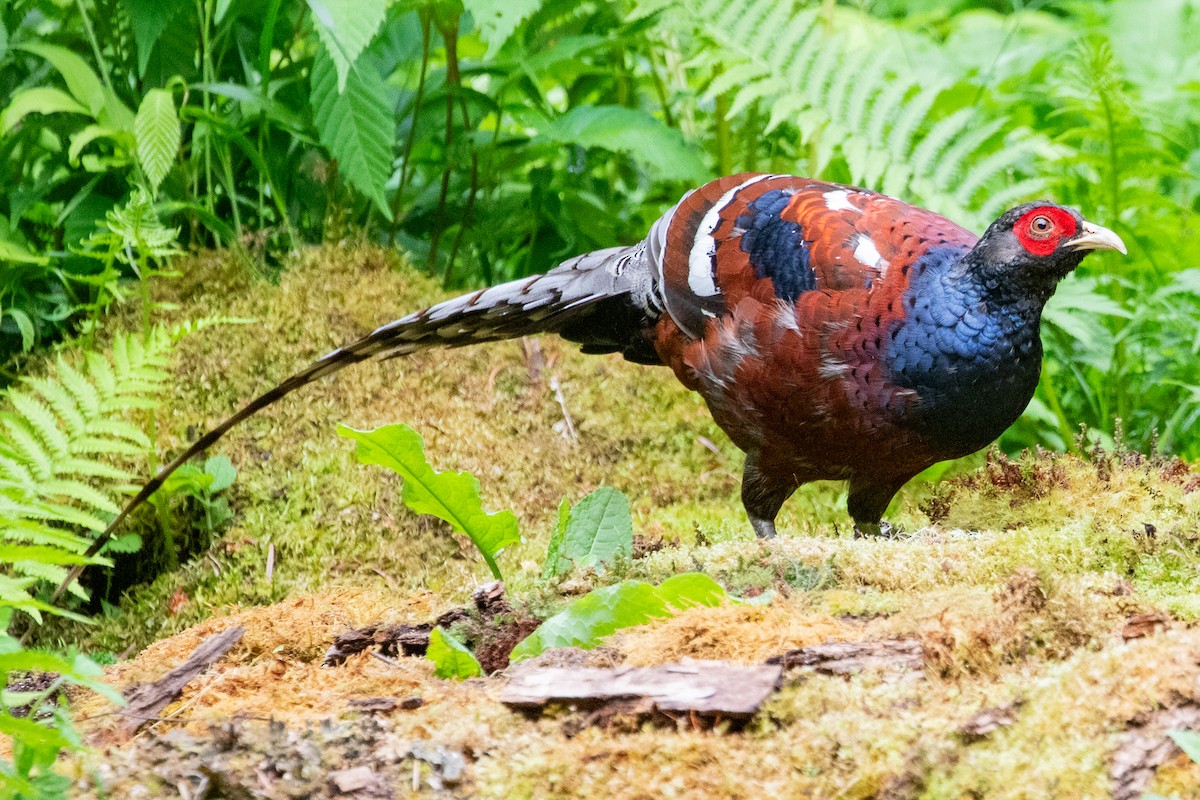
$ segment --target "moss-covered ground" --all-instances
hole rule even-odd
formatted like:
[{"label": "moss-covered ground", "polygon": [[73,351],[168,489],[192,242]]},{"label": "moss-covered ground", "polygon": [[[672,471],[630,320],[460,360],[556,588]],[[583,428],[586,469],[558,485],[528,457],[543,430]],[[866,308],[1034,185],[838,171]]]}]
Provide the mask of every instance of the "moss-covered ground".
[{"label": "moss-covered ground", "polygon": [[[1072,456],[992,457],[940,484],[909,487],[889,516],[907,532],[888,540],[853,539],[840,486],[809,486],[786,506],[775,542],[755,541],[738,502],[740,456],[712,423],[701,401],[678,386],[668,372],[578,354],[562,342],[549,339],[428,353],[353,368],[296,394],[254,418],[218,446],[240,470],[230,495],[233,523],[182,567],[130,592],[93,627],[51,627],[43,640],[121,656],[108,675],[118,685],[161,677],[207,635],[236,623],[247,626],[245,638],[139,738],[78,765],[81,795],[184,797],[204,780],[211,797],[341,797],[327,773],[367,765],[378,781],[345,797],[403,796],[414,791],[457,797],[1098,798],[1112,796],[1112,758],[1131,728],[1161,709],[1200,701],[1200,482],[1185,464],[1123,452]],[[657,664],[685,657],[757,662],[792,648],[831,641],[916,638],[925,650],[920,674],[863,673],[850,678],[795,672],[745,732],[640,727],[579,730],[561,715],[532,719],[508,711],[495,700],[503,676],[460,683],[438,680],[421,658],[386,663],[365,653],[334,669],[319,664],[336,632],[374,622],[424,622],[469,599],[472,588],[491,578],[478,556],[441,523],[410,514],[399,501],[395,476],[355,463],[350,442],[335,436],[338,421],[359,428],[404,421],[425,436],[427,457],[439,468],[467,469],[480,478],[486,505],[516,510],[526,542],[501,557],[511,601],[542,614],[601,578],[577,575],[561,587],[538,584],[541,560],[562,497],[577,499],[604,483],[630,497],[636,533],[667,546],[620,566],[615,575],[653,579],[700,568],[740,596],[772,591],[770,604],[700,609],[616,635],[604,657],[629,664]],[[172,393],[159,414],[162,450],[170,451],[317,356],[441,295],[396,258],[367,246],[306,251],[274,286],[217,256],[196,259],[160,292],[177,320],[219,316],[254,320],[205,328],[179,345]],[[1151,790],[1200,798],[1200,770],[1178,754],[1158,768]],[[428,760],[410,758],[414,740],[463,753],[463,778],[438,787]],[[351,708],[353,698],[420,696],[421,707],[367,719]],[[958,730],[980,710],[1011,706],[1012,722],[979,737]],[[108,709],[84,698],[77,712],[86,728],[103,727]],[[579,436],[568,436],[563,406]]]}]

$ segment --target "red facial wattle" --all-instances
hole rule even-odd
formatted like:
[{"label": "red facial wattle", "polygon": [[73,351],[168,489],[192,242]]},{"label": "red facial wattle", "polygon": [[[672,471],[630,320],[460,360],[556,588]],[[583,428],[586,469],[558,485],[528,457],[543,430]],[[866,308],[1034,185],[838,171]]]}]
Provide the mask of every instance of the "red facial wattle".
[{"label": "red facial wattle", "polygon": [[[1053,206],[1042,206],[1030,210],[1020,217],[1014,226],[1014,232],[1022,246],[1033,255],[1041,257],[1048,256],[1054,252],[1062,240],[1074,236],[1077,231],[1077,224],[1074,216],[1064,209]],[[1038,229],[1043,220],[1049,221],[1049,226],[1042,229]]]}]

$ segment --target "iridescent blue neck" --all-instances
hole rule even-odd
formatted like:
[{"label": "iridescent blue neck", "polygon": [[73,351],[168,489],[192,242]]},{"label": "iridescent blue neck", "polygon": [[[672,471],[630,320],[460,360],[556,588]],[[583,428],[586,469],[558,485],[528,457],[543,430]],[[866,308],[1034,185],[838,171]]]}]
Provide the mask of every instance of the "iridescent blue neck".
[{"label": "iridescent blue neck", "polygon": [[986,446],[1018,418],[1034,393],[1040,373],[1042,353],[1039,331],[1042,310],[1054,286],[1019,286],[983,265],[954,248],[931,249],[913,268],[910,284],[903,297],[904,316],[896,321],[885,356],[894,385],[915,392],[916,406],[900,423],[918,430],[949,457],[964,455]]}]

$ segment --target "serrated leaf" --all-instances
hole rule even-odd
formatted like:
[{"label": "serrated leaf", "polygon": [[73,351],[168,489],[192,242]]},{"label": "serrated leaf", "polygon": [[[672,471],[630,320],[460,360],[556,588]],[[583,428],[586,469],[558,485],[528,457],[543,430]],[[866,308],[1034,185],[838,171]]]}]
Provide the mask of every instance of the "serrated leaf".
[{"label": "serrated leaf", "polygon": [[152,89],[147,92],[138,109],[134,122],[134,130],[138,160],[150,184],[151,191],[155,193],[173,165],[179,152],[181,141],[181,129],[172,93],[163,89]]},{"label": "serrated leaf", "polygon": [[144,76],[148,62],[155,46],[164,32],[177,15],[186,9],[188,5],[172,0],[123,0],[133,34],[138,56],[138,76]]},{"label": "serrated leaf", "polygon": [[307,0],[318,36],[324,45],[324,49],[331,57],[337,73],[337,88],[339,92],[345,91],[353,65],[379,29],[385,17],[388,0]]},{"label": "serrated leaf", "polygon": [[547,580],[572,568],[570,562],[560,558],[562,548],[570,515],[570,502],[564,498],[560,503],[555,527],[548,545],[546,558],[544,562],[541,577]]},{"label": "serrated leaf", "polygon": [[556,118],[541,131],[545,137],[559,143],[601,148],[626,153],[646,166],[661,179],[701,183],[710,177],[710,173],[698,154],[700,148],[687,145],[681,133],[644,111],[617,106],[580,106]]},{"label": "serrated leaf", "polygon": [[504,44],[520,24],[540,8],[542,0],[463,0],[464,9],[471,13],[481,37],[488,46],[488,54],[492,55]]},{"label": "serrated leaf", "polygon": [[433,515],[449,523],[457,532],[467,535],[479,550],[493,575],[499,580],[504,580],[495,558],[501,550],[520,541],[516,516],[511,510],[491,513],[483,511],[477,478],[466,472],[436,472],[425,459],[422,438],[408,426],[396,424],[365,431],[356,430],[343,425],[338,425],[338,434],[357,441],[356,456],[361,463],[384,466],[398,473],[404,479],[402,497],[405,504],[416,513]]},{"label": "serrated leaf", "polygon": [[454,678],[463,679],[481,676],[483,672],[481,665],[469,649],[438,625],[431,632],[426,657],[435,664],[435,676],[445,679]]},{"label": "serrated leaf", "polygon": [[555,558],[548,554],[546,567],[551,569],[550,576],[556,575],[575,567],[588,567],[599,568],[619,557],[632,555],[633,530],[628,501],[622,493],[610,487],[601,487],[578,502],[570,510]]},{"label": "serrated leaf", "polygon": [[354,70],[345,81],[344,91],[340,91],[334,64],[323,48],[314,59],[311,77],[311,98],[314,120],[321,142],[339,163],[341,173],[352,186],[373,202],[384,216],[391,220],[391,214],[384,192],[384,186],[391,175],[392,149],[394,134],[392,109],[386,103],[386,86],[374,70],[365,65]]},{"label": "serrated leaf", "polygon": [[698,573],[686,573],[670,578],[657,587],[638,580],[630,580],[594,590],[573,602],[562,611],[548,619],[513,649],[509,659],[514,662],[534,657],[553,647],[568,647],[593,648],[617,630],[646,623],[654,619],[670,617],[675,613],[697,605],[716,606],[726,599],[726,592],[708,576]]}]

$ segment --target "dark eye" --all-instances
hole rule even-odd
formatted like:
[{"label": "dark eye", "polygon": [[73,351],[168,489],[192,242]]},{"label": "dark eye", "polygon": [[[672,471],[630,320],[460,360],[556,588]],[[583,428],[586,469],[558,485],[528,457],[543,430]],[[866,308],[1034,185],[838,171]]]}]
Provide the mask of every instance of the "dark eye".
[{"label": "dark eye", "polygon": [[1043,238],[1049,234],[1053,228],[1053,223],[1047,216],[1039,215],[1032,220],[1030,224],[1030,231],[1032,235],[1039,238]]}]

